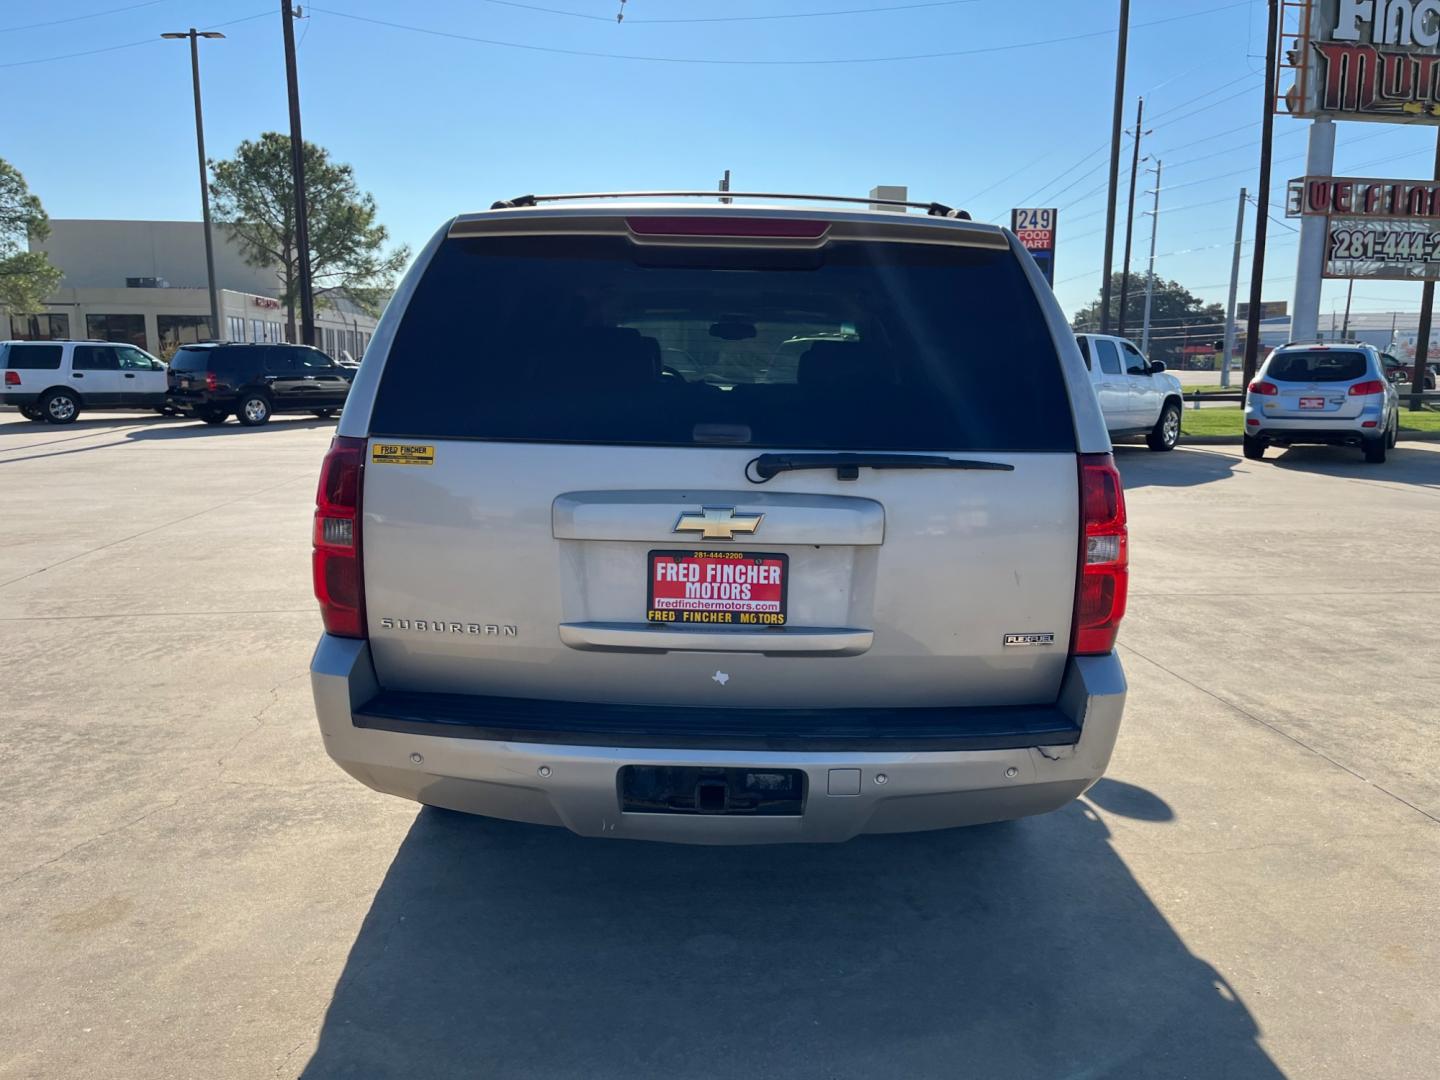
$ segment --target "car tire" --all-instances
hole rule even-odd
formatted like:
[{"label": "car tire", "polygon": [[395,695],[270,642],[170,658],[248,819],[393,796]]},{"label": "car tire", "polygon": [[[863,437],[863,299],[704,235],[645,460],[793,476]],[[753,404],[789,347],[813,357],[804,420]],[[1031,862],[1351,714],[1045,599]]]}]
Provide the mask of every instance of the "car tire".
[{"label": "car tire", "polygon": [[59,389],[51,391],[45,395],[41,402],[40,407],[46,422],[63,425],[73,423],[80,413],[80,405],[78,399],[68,390]]},{"label": "car tire", "polygon": [[1246,459],[1253,460],[1263,460],[1267,446],[1266,441],[1246,434],[1243,438],[1243,454]]},{"label": "car tire", "polygon": [[228,419],[229,415],[227,412],[215,410],[207,410],[205,411],[197,411],[196,416],[205,423],[212,426],[219,426],[224,424]]},{"label": "car tire", "polygon": [[258,392],[252,392],[241,396],[236,412],[237,418],[242,425],[254,427],[263,425],[269,421],[272,415],[272,405],[269,398],[265,394]]},{"label": "car tire", "polygon": [[330,418],[335,414],[336,410],[332,408],[313,409],[312,411],[315,416],[322,419],[326,419]]},{"label": "car tire", "polygon": [[1393,449],[1398,445],[1398,416],[1390,429],[1387,440],[1387,444],[1388,448]]},{"label": "car tire", "polygon": [[1387,456],[1388,436],[1382,436],[1376,439],[1365,440],[1362,445],[1365,461],[1371,464],[1385,463]]},{"label": "car tire", "polygon": [[1146,437],[1147,444],[1151,450],[1163,452],[1173,450],[1178,443],[1181,426],[1181,410],[1179,404],[1173,401],[1165,404],[1155,426]]},{"label": "car tire", "polygon": [[45,413],[37,405],[22,405],[18,407],[21,415],[33,422],[45,422]]}]

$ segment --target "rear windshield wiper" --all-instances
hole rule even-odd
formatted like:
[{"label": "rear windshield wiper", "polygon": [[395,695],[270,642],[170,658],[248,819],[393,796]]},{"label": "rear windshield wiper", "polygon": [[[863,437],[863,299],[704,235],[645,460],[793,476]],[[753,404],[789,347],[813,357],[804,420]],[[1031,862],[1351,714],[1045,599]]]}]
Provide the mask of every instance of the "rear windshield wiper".
[{"label": "rear windshield wiper", "polygon": [[880,453],[761,454],[746,464],[745,475],[753,483],[764,483],[782,472],[834,468],[839,480],[857,480],[860,468],[918,470],[923,469],[987,471],[1013,471],[1015,466],[1005,463],[966,459],[937,455],[919,455]]}]

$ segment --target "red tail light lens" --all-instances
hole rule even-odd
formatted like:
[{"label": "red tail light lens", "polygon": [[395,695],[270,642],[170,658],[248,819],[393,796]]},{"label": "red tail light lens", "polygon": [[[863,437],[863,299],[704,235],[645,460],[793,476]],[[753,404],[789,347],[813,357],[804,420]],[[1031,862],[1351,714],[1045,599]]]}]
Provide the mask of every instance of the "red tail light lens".
[{"label": "red tail light lens", "polygon": [[1278,387],[1271,383],[1260,381],[1256,381],[1249,384],[1248,391],[1251,393],[1266,396],[1273,396],[1278,394]]},{"label": "red tail light lens", "polygon": [[319,603],[325,630],[340,637],[366,638],[363,571],[361,560],[361,497],[366,440],[362,438],[335,437],[323,461],[316,499],[312,561],[314,592]]},{"label": "red tail light lens", "polygon": [[1349,396],[1365,396],[1384,393],[1385,384],[1379,380],[1369,380],[1352,384],[1348,391]]},{"label": "red tail light lens", "polygon": [[1078,655],[1107,655],[1113,650],[1119,625],[1126,611],[1128,588],[1128,527],[1122,481],[1110,453],[1080,456],[1081,546],[1074,619],[1073,652]]},{"label": "red tail light lens", "polygon": [[10,386],[16,386],[21,385],[20,375],[17,371],[11,370],[5,371],[5,385]]},{"label": "red tail light lens", "polygon": [[207,390],[213,392],[217,390],[219,386],[218,378],[215,372],[211,371],[206,373],[205,380]]}]

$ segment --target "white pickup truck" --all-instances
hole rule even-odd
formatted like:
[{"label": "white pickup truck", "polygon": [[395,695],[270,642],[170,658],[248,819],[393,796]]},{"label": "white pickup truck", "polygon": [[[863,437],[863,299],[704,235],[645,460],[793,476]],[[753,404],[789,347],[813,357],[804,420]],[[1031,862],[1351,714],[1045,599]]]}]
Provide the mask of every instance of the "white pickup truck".
[{"label": "white pickup truck", "polygon": [[1170,451],[1178,444],[1181,423],[1182,393],[1180,380],[1167,373],[1164,362],[1149,362],[1131,341],[1117,337],[1092,334],[1079,334],[1077,340],[1100,404],[1111,439],[1144,435],[1151,450]]}]

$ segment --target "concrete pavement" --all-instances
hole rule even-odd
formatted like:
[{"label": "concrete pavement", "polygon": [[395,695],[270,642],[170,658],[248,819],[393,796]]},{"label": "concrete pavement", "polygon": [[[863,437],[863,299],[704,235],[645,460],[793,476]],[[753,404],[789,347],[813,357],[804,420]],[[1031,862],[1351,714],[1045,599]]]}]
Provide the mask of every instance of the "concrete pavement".
[{"label": "concrete pavement", "polygon": [[364,790],[328,762],[317,736],[304,672],[319,626],[309,595],[308,528],[316,469],[334,423],[280,418],[260,430],[97,413],[66,429],[31,424],[0,413],[0,651],[4,664],[0,857],[0,1077],[641,1077],[752,1072],[771,1077],[1431,1077],[1440,1054],[1440,771],[1435,564],[1416,582],[1410,570],[1440,534],[1440,445],[1403,445],[1382,468],[1325,449],[1296,449],[1255,464],[1219,448],[1116,452],[1130,492],[1134,577],[1122,644],[1133,689],[1111,775],[1067,811],[1010,825],[801,848],[704,849],[583,841],[566,833],[423,810]]}]

